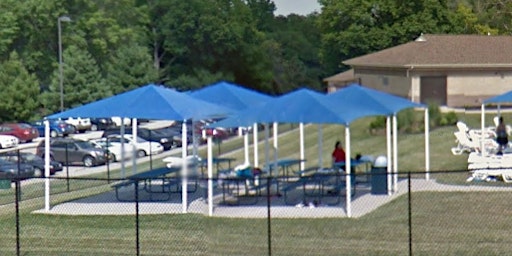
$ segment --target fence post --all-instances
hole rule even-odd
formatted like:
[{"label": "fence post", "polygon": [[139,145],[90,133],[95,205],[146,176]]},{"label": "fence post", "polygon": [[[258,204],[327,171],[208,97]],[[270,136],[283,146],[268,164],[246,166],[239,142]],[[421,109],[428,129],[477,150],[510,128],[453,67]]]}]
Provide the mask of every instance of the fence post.
[{"label": "fence post", "polygon": [[408,175],[408,222],[409,236],[408,234],[409,240],[409,255],[412,255],[412,212],[411,187],[411,173],[409,170]]},{"label": "fence post", "polygon": [[19,203],[21,190],[20,186],[20,182],[18,178],[16,178],[15,183],[15,201],[16,221],[16,255],[19,256],[20,254],[20,224],[19,217],[20,219],[19,212]]},{"label": "fence post", "polygon": [[140,232],[139,227],[140,229],[139,216],[139,203],[138,184],[138,180],[136,180],[134,184],[135,194],[135,210],[136,234],[136,255],[139,256],[140,254]]},{"label": "fence post", "polygon": [[272,255],[271,236],[271,193],[270,193],[272,177],[267,177],[267,225],[268,231],[267,235],[268,239],[268,255],[270,256]]},{"label": "fence post", "polygon": [[65,152],[66,171],[66,178],[67,188],[67,192],[70,192],[69,170],[68,147],[69,143],[66,143]]}]

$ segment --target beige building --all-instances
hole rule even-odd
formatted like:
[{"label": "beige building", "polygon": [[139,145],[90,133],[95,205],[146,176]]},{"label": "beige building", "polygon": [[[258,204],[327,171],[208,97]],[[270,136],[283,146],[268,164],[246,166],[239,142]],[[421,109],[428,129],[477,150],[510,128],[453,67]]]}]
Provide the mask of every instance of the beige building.
[{"label": "beige building", "polygon": [[479,106],[482,100],[512,90],[512,36],[456,35],[422,35],[414,41],[344,61],[343,63],[351,67],[352,69],[324,79],[328,86],[328,91],[332,91],[351,83],[356,82],[365,86],[408,98],[415,102],[428,103],[432,102],[451,107]]}]

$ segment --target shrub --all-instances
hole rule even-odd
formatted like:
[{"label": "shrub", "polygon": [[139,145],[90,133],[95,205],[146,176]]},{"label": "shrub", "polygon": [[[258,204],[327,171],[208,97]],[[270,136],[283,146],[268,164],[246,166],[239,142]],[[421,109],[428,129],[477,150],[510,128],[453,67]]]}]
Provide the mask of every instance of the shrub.
[{"label": "shrub", "polygon": [[440,110],[439,105],[435,104],[436,103],[432,103],[428,105],[428,110],[430,121],[431,128],[432,127],[438,127],[441,122],[442,114]]},{"label": "shrub", "polygon": [[402,111],[397,114],[397,126],[398,130],[408,132],[413,132],[416,125],[416,117],[414,109],[409,108]]},{"label": "shrub", "polygon": [[372,131],[377,129],[381,129],[385,128],[386,124],[386,117],[382,116],[377,116],[369,125],[369,129]]},{"label": "shrub", "polygon": [[444,113],[443,116],[442,120],[440,123],[441,126],[454,125],[457,123],[458,119],[457,115],[455,112],[451,111],[452,112]]}]

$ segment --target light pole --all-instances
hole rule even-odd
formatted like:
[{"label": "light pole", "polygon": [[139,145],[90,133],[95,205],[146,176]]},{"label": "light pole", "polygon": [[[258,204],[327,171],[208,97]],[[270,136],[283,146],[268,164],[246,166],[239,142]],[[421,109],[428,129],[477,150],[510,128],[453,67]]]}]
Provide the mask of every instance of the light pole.
[{"label": "light pole", "polygon": [[62,112],[64,109],[63,79],[62,60],[62,50],[61,29],[61,22],[71,22],[71,19],[67,16],[60,16],[58,19],[58,34],[59,62],[59,78],[60,98],[60,111]]}]

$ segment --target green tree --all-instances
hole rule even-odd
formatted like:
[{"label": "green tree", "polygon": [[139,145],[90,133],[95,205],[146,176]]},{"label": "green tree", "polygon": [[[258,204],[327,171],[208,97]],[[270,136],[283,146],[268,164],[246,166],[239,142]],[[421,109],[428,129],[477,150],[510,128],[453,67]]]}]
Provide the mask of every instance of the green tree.
[{"label": "green tree", "polygon": [[512,2],[508,1],[498,0],[467,0],[467,4],[471,7],[472,12],[478,17],[478,23],[482,27],[477,27],[478,32],[482,34],[495,34],[510,35],[512,32]]},{"label": "green tree", "polygon": [[0,102],[0,121],[29,121],[39,106],[37,98],[39,94],[39,83],[35,75],[28,72],[16,52],[12,52],[8,60],[3,62],[0,66],[0,86],[3,90],[0,90],[0,98],[3,98]]},{"label": "green tree", "polygon": [[267,34],[269,38],[276,43],[267,43],[273,65],[273,77],[274,91],[277,93],[284,93],[303,86],[308,86],[315,89],[321,89],[320,77],[324,76],[319,58],[320,42],[320,34],[316,26],[317,15],[300,16],[293,14],[285,17],[281,16],[275,18],[272,28]]},{"label": "green tree", "polygon": [[16,19],[16,14],[11,8],[17,1],[8,0],[0,2],[0,8],[3,12],[0,12],[0,35],[2,35],[0,39],[0,56],[9,57],[9,51],[8,51],[15,40],[17,35],[19,34],[19,26]]},{"label": "green tree", "polygon": [[420,0],[416,1],[394,0],[378,0],[374,1],[354,0],[319,0],[323,10],[319,18],[319,26],[322,32],[322,43],[321,56],[327,70],[334,72],[342,68],[341,61],[350,58],[362,55],[407,42],[416,38],[422,33],[460,33],[463,29],[460,24],[456,23],[455,10],[448,5],[449,0]]},{"label": "green tree", "polygon": [[[50,76],[54,68],[53,64],[58,58],[58,52],[57,21],[58,17],[67,13],[66,9],[63,6],[63,1],[53,0],[48,0],[42,1],[38,0],[12,1],[8,0],[9,6],[2,6],[2,12],[9,10],[14,14],[16,21],[16,26],[12,26],[17,29],[18,33],[14,37],[14,41],[7,52],[16,51],[19,55],[23,62],[25,67],[30,73],[34,73],[43,84],[48,84]],[[63,31],[67,31],[67,26],[63,26]],[[9,25],[2,22],[1,24]]]},{"label": "green tree", "polygon": [[152,58],[147,49],[148,48],[137,45],[125,45],[127,46],[122,46],[115,51],[108,63],[106,63],[106,82],[111,89],[113,94],[116,94],[130,90],[149,83],[153,83],[157,82],[159,78],[158,73],[152,62]]},{"label": "green tree", "polygon": [[250,10],[244,1],[240,0],[227,1],[221,0],[212,0],[208,1],[198,0],[183,1],[175,0],[171,0],[163,2],[151,2],[152,17],[158,17],[158,21],[152,21],[154,44],[162,48],[158,55],[167,76],[166,80],[183,75],[193,76],[199,70],[206,70],[212,74],[223,74],[234,78],[235,83],[255,85],[268,84],[271,80],[271,66],[266,54],[261,46],[265,39],[265,35],[259,30]]},{"label": "green tree", "polygon": [[[96,62],[87,51],[76,46],[69,46],[63,53],[63,85],[64,107],[66,109],[78,106],[112,95],[110,88],[105,85],[104,80],[101,75],[100,70]],[[56,111],[60,108],[60,95],[59,74],[57,68],[52,77],[52,82],[49,87],[49,91],[42,94],[41,99],[48,114]]]},{"label": "green tree", "polygon": [[145,6],[137,6],[136,0],[80,0],[67,2],[70,16],[73,20],[72,24],[74,31],[69,44],[78,46],[83,48],[87,48],[88,51],[102,69],[103,70],[105,64],[109,61],[116,50],[128,42],[139,43],[145,42],[145,27],[149,20],[147,10]]}]

